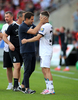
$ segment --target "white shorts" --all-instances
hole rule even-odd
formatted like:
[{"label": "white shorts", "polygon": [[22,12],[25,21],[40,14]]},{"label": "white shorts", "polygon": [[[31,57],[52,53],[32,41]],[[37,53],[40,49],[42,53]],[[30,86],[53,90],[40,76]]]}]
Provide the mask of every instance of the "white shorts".
[{"label": "white shorts", "polygon": [[49,55],[45,56],[40,56],[40,67],[50,68],[51,61],[52,55]]}]

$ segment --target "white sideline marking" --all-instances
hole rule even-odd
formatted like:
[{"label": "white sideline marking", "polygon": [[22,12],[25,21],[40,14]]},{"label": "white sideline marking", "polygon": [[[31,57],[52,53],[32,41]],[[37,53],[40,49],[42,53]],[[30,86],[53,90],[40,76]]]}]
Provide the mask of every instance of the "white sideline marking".
[{"label": "white sideline marking", "polygon": [[[58,71],[53,70],[55,69],[50,69],[51,71],[61,73],[72,74],[76,74],[74,72],[70,72]],[[37,68],[40,69],[42,68]]]},{"label": "white sideline marking", "polygon": [[[54,74],[51,75],[55,76],[68,79],[74,80],[78,81],[78,79],[77,78],[73,78],[60,75]],[[42,74],[42,72],[36,71],[35,72],[35,73],[39,73]]]},{"label": "white sideline marking", "polygon": [[50,70],[52,71],[62,73],[70,74],[74,74],[74,72],[68,72],[60,71],[56,71],[53,69]]},{"label": "white sideline marking", "polygon": [[72,78],[60,75],[52,74],[54,76],[60,77],[68,79],[77,80],[78,82],[78,79],[74,78]]}]

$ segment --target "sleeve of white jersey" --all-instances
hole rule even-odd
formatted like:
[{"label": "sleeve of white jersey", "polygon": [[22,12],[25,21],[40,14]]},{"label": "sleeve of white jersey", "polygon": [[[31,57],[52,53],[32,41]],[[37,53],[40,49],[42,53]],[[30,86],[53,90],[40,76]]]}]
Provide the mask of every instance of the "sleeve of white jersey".
[{"label": "sleeve of white jersey", "polygon": [[8,26],[7,22],[6,24],[4,24],[1,31],[2,33],[6,31],[8,27]]},{"label": "sleeve of white jersey", "polygon": [[43,25],[40,29],[39,34],[43,35],[44,36],[46,32],[45,33],[46,29]]},{"label": "sleeve of white jersey", "polygon": [[2,33],[6,30],[4,30],[4,24],[1,31]]}]

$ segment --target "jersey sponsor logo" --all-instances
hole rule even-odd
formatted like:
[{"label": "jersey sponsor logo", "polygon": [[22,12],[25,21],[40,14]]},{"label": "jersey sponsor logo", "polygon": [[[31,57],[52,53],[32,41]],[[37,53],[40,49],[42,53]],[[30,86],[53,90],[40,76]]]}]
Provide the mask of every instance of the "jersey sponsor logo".
[{"label": "jersey sponsor logo", "polygon": [[18,29],[16,29],[15,32],[18,32]]},{"label": "jersey sponsor logo", "polygon": [[44,28],[41,28],[40,31],[43,32],[44,30]]},{"label": "jersey sponsor logo", "polygon": [[13,56],[13,61],[16,62],[16,58],[14,57]]}]

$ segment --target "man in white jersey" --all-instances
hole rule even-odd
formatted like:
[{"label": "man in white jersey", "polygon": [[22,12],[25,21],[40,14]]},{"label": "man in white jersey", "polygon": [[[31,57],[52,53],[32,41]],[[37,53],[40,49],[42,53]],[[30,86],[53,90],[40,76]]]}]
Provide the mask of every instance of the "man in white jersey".
[{"label": "man in white jersey", "polygon": [[[20,52],[19,40],[18,35],[19,37],[18,32],[18,30],[19,26],[22,22],[24,19],[24,17],[25,11],[21,11],[23,10],[19,11],[17,15],[17,20],[18,18],[17,22],[10,25],[9,26],[7,30],[6,31],[3,36],[3,40],[9,45],[9,52],[11,59],[12,62],[14,67],[13,74],[14,84],[13,89],[14,91],[18,91],[19,89],[18,85],[19,87],[18,81],[19,83],[19,79],[20,71],[22,63],[22,58]],[[10,40],[7,39],[8,36],[10,36]]]},{"label": "man in white jersey", "polygon": [[55,94],[53,83],[53,80],[50,69],[50,64],[52,56],[52,40],[53,28],[51,24],[49,22],[49,13],[46,11],[44,11],[40,13],[40,21],[45,15],[47,17],[44,23],[41,27],[40,31],[39,31],[38,35],[30,39],[24,39],[21,41],[23,45],[24,44],[28,42],[32,42],[36,41],[40,39],[39,48],[39,53],[41,60],[40,61],[40,65],[42,68],[42,70],[44,77],[46,85],[46,89],[44,90],[42,90],[44,91],[40,93],[43,94]]},{"label": "man in white jersey", "polygon": [[[9,84],[7,88],[7,90],[9,90],[13,88],[12,81],[12,75],[13,77],[12,72],[12,64],[11,59],[9,55],[9,48],[7,44],[5,43],[4,42],[4,47],[3,60],[3,67],[6,68],[7,68],[7,76]],[[9,11],[5,13],[5,18],[6,24],[3,25],[1,32],[4,33],[7,29],[9,25],[13,23],[13,16],[12,12]],[[8,38],[9,39],[10,39],[9,35]]]}]

